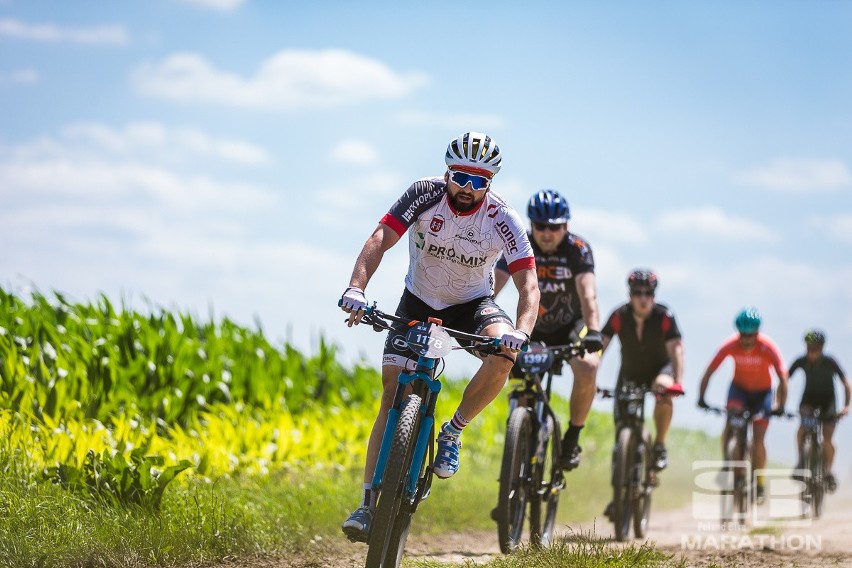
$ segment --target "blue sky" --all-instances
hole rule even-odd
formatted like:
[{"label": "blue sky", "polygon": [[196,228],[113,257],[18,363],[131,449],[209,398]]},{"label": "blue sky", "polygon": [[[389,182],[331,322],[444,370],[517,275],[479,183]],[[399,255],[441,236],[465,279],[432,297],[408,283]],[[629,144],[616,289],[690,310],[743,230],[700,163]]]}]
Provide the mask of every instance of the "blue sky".
[{"label": "blue sky", "polygon": [[[530,193],[547,186],[566,194],[572,209],[571,229],[590,240],[596,255],[600,307],[604,317],[625,298],[624,277],[633,266],[651,266],[660,276],[659,300],[673,308],[685,335],[687,400],[679,402],[676,423],[717,431],[722,426],[693,409],[697,380],[742,305],[755,304],[788,363],[802,352],[801,336],[812,325],[828,331],[827,349],[852,369],[852,41],[852,4],[836,1],[664,2],[432,2],[418,6],[375,1],[299,3],[252,0],[47,1],[0,0],[0,286],[17,291],[58,289],[83,302],[102,292],[140,308],[152,303],[205,316],[229,316],[248,325],[259,320],[270,336],[312,350],[320,334],[339,345],[348,361],[363,356],[378,365],[382,337],[363,330],[347,330],[335,306],[359,249],[376,222],[412,180],[442,173],[446,142],[466,130],[481,130],[495,136],[506,158],[493,188],[523,212]],[[407,261],[404,245],[391,250],[367,292],[389,310],[398,300]],[[731,369],[724,365],[713,378],[708,398],[722,404]],[[769,434],[778,456],[790,455],[792,423]],[[615,351],[606,355],[599,383],[612,384],[619,360]],[[452,376],[473,370],[473,358],[451,356]],[[499,301],[512,313],[516,297],[507,292]],[[792,384],[792,399],[798,401],[802,376]],[[841,452],[852,453],[852,443],[841,441]],[[844,423],[838,437],[852,440]]]}]

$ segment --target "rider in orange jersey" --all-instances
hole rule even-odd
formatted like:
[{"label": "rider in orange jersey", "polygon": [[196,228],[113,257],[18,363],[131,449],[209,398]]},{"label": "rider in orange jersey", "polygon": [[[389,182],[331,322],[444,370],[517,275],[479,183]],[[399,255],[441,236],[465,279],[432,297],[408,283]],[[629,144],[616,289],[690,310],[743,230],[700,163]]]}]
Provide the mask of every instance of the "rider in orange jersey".
[{"label": "rider in orange jersey", "polygon": [[[786,401],[788,374],[777,346],[768,336],[759,333],[761,318],[757,308],[746,308],[740,312],[735,321],[738,334],[726,340],[719,349],[708,366],[701,380],[698,407],[709,408],[704,397],[710,378],[725,358],[732,357],[735,366],[733,380],[728,393],[727,408],[731,410],[749,410],[755,418],[752,423],[753,443],[753,464],[756,470],[765,467],[766,462],[765,437],[769,416],[782,412]],[[759,505],[764,499],[763,477],[758,475],[756,496]],[[770,369],[774,369],[779,381],[774,405]],[[723,431],[722,437],[723,445],[727,431]]]}]

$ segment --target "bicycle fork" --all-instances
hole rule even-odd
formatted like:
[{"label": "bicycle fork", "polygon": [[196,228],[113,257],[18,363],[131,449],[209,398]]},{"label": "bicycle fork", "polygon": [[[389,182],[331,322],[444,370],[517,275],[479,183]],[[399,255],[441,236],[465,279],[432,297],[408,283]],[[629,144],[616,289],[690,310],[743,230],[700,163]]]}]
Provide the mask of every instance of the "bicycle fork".
[{"label": "bicycle fork", "polygon": [[[417,380],[421,381],[425,386],[425,396],[421,398],[421,419],[416,438],[405,486],[405,493],[409,498],[415,495],[420,474],[420,465],[424,463],[424,457],[429,444],[434,425],[434,412],[437,395],[441,389],[441,382],[431,377],[435,364],[435,360],[421,357],[414,372],[404,372],[400,374],[393,404],[389,411],[373,478],[371,483],[373,491],[380,491],[392,442],[399,420],[401,407],[407,387]],[[428,494],[428,487],[424,487],[424,494],[421,498]]]}]

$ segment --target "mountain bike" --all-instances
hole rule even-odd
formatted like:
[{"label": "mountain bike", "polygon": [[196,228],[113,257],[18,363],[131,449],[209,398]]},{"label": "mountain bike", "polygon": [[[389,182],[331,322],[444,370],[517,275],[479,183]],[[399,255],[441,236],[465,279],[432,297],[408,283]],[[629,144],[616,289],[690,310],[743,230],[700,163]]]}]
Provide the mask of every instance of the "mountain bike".
[{"label": "mountain bike", "polygon": [[801,414],[801,423],[804,431],[801,445],[799,449],[800,463],[799,469],[809,471],[809,476],[805,479],[800,479],[803,483],[803,489],[801,495],[801,501],[803,508],[802,514],[817,519],[821,517],[826,489],[822,425],[823,421],[820,408],[815,408],[812,412]]},{"label": "mountain bike", "polygon": [[[374,303],[366,309],[361,321],[379,332],[391,329],[391,321],[409,327],[405,341],[409,349],[418,356],[415,370],[400,373],[393,403],[389,412],[371,488],[379,493],[368,544],[366,568],[395,568],[400,566],[412,518],[418,507],[429,495],[433,477],[435,434],[434,411],[441,385],[440,379],[442,359],[454,349],[466,349],[485,355],[499,352],[500,338],[470,334],[443,327],[440,319],[432,318],[425,322],[405,319],[379,311]],[[452,338],[466,342],[467,346],[459,347],[453,346]]]},{"label": "mountain bike", "polygon": [[[653,465],[653,448],[649,432],[644,423],[644,406],[645,396],[649,394],[657,394],[647,385],[624,380],[617,389],[598,388],[597,392],[603,398],[614,398],[616,407],[616,442],[613,449],[611,471],[613,492],[612,511],[611,519],[615,528],[615,537],[618,542],[629,539],[631,524],[636,538],[645,538],[650,516],[652,493],[658,485],[657,473]],[[667,390],[666,394],[673,396],[683,395],[683,390]]]},{"label": "mountain bike", "polygon": [[[564,486],[563,472],[559,464],[561,445],[561,432],[559,419],[550,405],[550,400],[553,377],[559,374],[563,363],[586,352],[582,343],[549,347],[539,343],[531,343],[527,352],[519,355],[510,380],[509,411],[499,483],[498,505],[492,512],[492,517],[497,523],[500,549],[504,553],[510,553],[520,545],[526,518],[529,523],[530,545],[548,545],[552,539],[560,493]],[[542,525],[542,511],[544,507],[544,521]]]}]

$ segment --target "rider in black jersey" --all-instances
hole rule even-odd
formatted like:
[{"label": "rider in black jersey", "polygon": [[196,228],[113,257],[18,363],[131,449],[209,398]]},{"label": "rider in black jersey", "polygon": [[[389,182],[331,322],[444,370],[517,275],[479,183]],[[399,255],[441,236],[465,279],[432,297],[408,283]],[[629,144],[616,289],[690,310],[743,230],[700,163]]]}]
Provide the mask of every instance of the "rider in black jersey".
[{"label": "rider in black jersey", "polygon": [[[569,231],[570,210],[566,199],[555,190],[547,189],[533,194],[528,204],[528,216],[531,222],[530,240],[535,257],[540,294],[539,314],[530,339],[550,345],[563,345],[583,340],[589,352],[582,357],[575,357],[569,362],[574,379],[570,401],[570,415],[568,427],[563,438],[560,465],[568,471],[579,466],[581,448],[579,444],[579,436],[590,410],[596,391],[596,376],[600,360],[598,352],[602,347],[594,270],[595,266],[591,247],[585,239]],[[498,293],[509,277],[505,261],[501,258],[495,273],[495,289]]]},{"label": "rider in black jersey", "polygon": [[[837,420],[849,413],[852,388],[843,370],[834,357],[823,353],[826,338],[824,332],[815,329],[807,332],[804,338],[807,349],[806,354],[795,360],[789,368],[789,378],[793,377],[795,371],[800,369],[804,371],[806,381],[799,409],[800,414],[805,415],[812,414],[815,409],[820,409],[820,417],[823,423],[824,455],[827,487],[830,492],[836,491],[836,479],[832,472],[835,450],[833,437]],[[834,382],[836,376],[844,387],[845,401],[844,405],[838,413],[836,406]],[[801,425],[797,432],[797,448],[801,447],[804,431]],[[796,469],[801,469],[802,462],[801,455]]]}]

